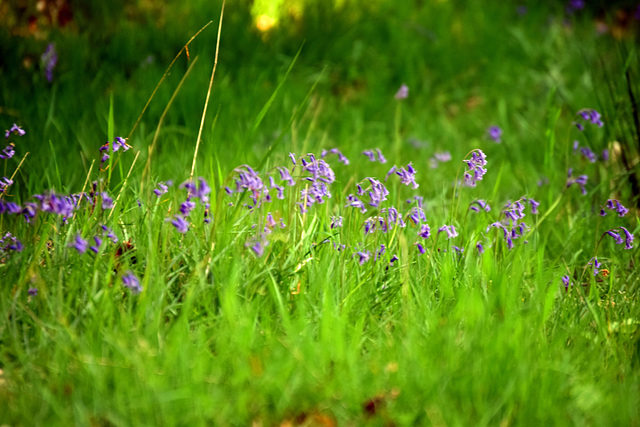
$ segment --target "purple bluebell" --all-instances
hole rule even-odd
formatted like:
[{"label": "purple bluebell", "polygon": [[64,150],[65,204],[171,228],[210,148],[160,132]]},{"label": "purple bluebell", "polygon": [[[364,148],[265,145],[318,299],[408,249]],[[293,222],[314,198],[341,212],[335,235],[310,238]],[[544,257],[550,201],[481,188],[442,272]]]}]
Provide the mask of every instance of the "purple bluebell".
[{"label": "purple bluebell", "polygon": [[474,149],[471,154],[471,159],[463,161],[467,164],[468,169],[464,174],[464,184],[471,187],[475,187],[477,181],[482,180],[487,171],[485,167],[487,163],[485,154],[479,149]]},{"label": "purple bluebell", "polygon": [[398,90],[395,95],[395,99],[398,100],[402,100],[408,98],[409,93],[409,89],[407,85],[406,84],[402,84]]},{"label": "purple bluebell", "polygon": [[357,197],[352,194],[348,195],[347,198],[348,204],[344,207],[352,207],[360,209],[361,213],[365,213],[366,211],[366,206],[364,202],[363,202]]},{"label": "purple bluebell", "polygon": [[355,254],[358,256],[358,261],[360,265],[362,265],[368,261],[370,260],[371,254],[369,251],[360,251]]},{"label": "purple bluebell", "polygon": [[[619,200],[615,199],[608,199],[606,203],[606,207],[610,210],[615,210],[618,214],[619,217],[624,217],[629,211],[628,209],[623,206]],[[601,216],[605,216],[606,215],[605,208],[601,209]]]},{"label": "purple bluebell", "polygon": [[5,252],[9,250],[17,252],[21,252],[24,248],[22,243],[14,236],[10,232],[6,232],[4,236],[0,240],[0,250]]},{"label": "purple bluebell", "polygon": [[281,180],[286,182],[289,186],[294,186],[295,182],[287,168],[283,167],[278,167],[279,175],[280,173],[280,178]]},{"label": "purple bluebell", "polygon": [[28,291],[28,295],[32,297],[34,297],[38,295],[38,289],[36,288],[29,288]]},{"label": "purple bluebell", "polygon": [[448,238],[450,239],[455,237],[459,235],[454,225],[444,225],[438,229],[438,234],[441,232],[446,232]]},{"label": "purple bluebell", "polygon": [[332,216],[331,219],[330,227],[331,229],[338,228],[343,226],[343,217],[341,216]]},{"label": "purple bluebell", "polygon": [[[633,247],[632,243],[634,239],[634,235],[627,230],[626,228],[621,226],[607,231],[604,233],[611,236],[616,240],[616,244],[620,244],[625,243],[625,249],[632,249]],[[619,232],[618,229],[622,231],[622,233]]]},{"label": "purple bluebell", "polygon": [[321,157],[322,158],[324,158],[327,154],[331,153],[332,154],[337,154],[340,162],[344,163],[345,165],[349,165],[349,160],[341,153],[339,149],[335,148],[328,150],[322,150]]},{"label": "purple bluebell", "polygon": [[413,189],[417,189],[419,186],[415,180],[416,171],[413,167],[411,161],[406,168],[395,169],[395,174],[399,176],[402,183],[408,186],[411,185]]},{"label": "purple bluebell", "polygon": [[102,231],[103,229],[102,235],[105,236],[110,239],[112,243],[117,243],[118,239],[112,229],[103,224],[102,226],[101,224]]},{"label": "purple bluebell", "polygon": [[399,260],[399,257],[397,255],[393,255],[390,260],[388,264],[392,266],[394,262]]},{"label": "purple bluebell", "polygon": [[429,162],[430,168],[434,169],[437,168],[439,163],[442,163],[451,161],[452,157],[450,152],[449,151],[446,151],[442,152],[435,152],[431,158],[430,157]]},{"label": "purple bluebell", "polygon": [[385,186],[379,181],[374,178],[368,177],[370,178],[365,178],[369,181],[370,185],[368,193],[370,200],[369,205],[373,207],[379,207],[380,203],[386,200],[389,192]]},{"label": "purple bluebell", "polygon": [[296,158],[295,154],[290,152],[288,156],[289,156],[294,166],[296,165]]},{"label": "purple bluebell", "polygon": [[598,260],[597,257],[593,257],[588,263],[587,265],[593,266],[593,274],[595,277],[598,273],[601,266],[601,264]]},{"label": "purple bluebell", "polygon": [[567,275],[563,275],[565,276],[562,276],[561,280],[566,289],[568,290],[568,289],[571,285],[570,277]]},{"label": "purple bluebell", "polygon": [[430,228],[428,224],[423,224],[421,227],[419,233],[418,231],[418,236],[423,238],[426,239],[430,237],[431,233],[431,232]]},{"label": "purple bluebell", "polygon": [[9,145],[4,148],[0,154],[0,159],[8,159],[12,158],[15,154],[15,150],[14,149],[15,145],[11,142]]},{"label": "purple bluebell", "polygon": [[416,225],[426,221],[426,216],[423,209],[419,207],[415,206],[414,205],[408,215],[408,219],[409,219]]},{"label": "purple bluebell", "polygon": [[374,257],[374,261],[376,261],[383,256],[386,251],[386,247],[383,243],[382,245],[381,243],[380,248],[376,253]]},{"label": "purple bluebell", "polygon": [[98,253],[99,251],[100,245],[101,247],[103,240],[98,236],[97,235],[93,237],[95,244],[89,247],[89,249],[95,253]]},{"label": "purple bluebell", "polygon": [[8,130],[5,131],[5,139],[8,139],[12,133],[16,135],[21,136],[25,135],[26,133],[21,127],[14,123],[12,127]]},{"label": "purple bluebell", "polygon": [[488,203],[481,199],[479,199],[474,201],[470,203],[469,209],[479,213],[480,210],[484,210],[486,212],[490,212],[491,208]]},{"label": "purple bluebell", "polygon": [[602,127],[603,123],[601,119],[601,115],[594,109],[590,109],[586,108],[581,110],[577,113],[585,122],[589,122],[598,126],[598,127]]},{"label": "purple bluebell", "polygon": [[426,251],[426,250],[422,244],[418,242],[415,243],[415,244],[417,248],[420,253],[420,254],[424,254]]},{"label": "purple bluebell", "polygon": [[24,217],[26,222],[30,224],[30,220],[34,218],[36,214],[37,208],[37,204],[29,202],[25,202],[23,206],[21,212]]},{"label": "purple bluebell", "polygon": [[80,254],[84,254],[86,251],[88,247],[88,243],[86,240],[82,239],[81,235],[78,233],[75,237],[73,241],[69,244],[69,247],[72,247],[77,250]]},{"label": "purple bluebell", "polygon": [[595,163],[597,160],[597,156],[592,150],[587,147],[581,147],[580,149],[580,153],[592,163]]},{"label": "purple bluebell", "polygon": [[531,198],[529,198],[527,199],[531,207],[531,213],[534,214],[538,214],[538,208],[540,204],[540,202],[538,202],[535,200]]},{"label": "purple bluebell", "polygon": [[124,275],[122,277],[122,281],[123,285],[131,290],[132,294],[139,294],[143,289],[140,284],[139,279],[133,272],[129,271]]},{"label": "purple bluebell", "polygon": [[488,137],[496,143],[501,143],[502,130],[500,127],[493,125],[495,126],[490,126],[487,131],[487,133]]},{"label": "purple bluebell", "polygon": [[153,191],[156,196],[159,197],[164,194],[168,193],[168,187],[171,185],[169,180],[167,183],[163,182],[160,182],[156,185],[159,187],[153,190]]},{"label": "purple bluebell", "polygon": [[49,43],[45,51],[41,56],[41,60],[44,67],[45,72],[45,76],[48,82],[53,82],[53,71],[58,61],[58,56],[57,52],[55,48],[55,43]]},{"label": "purple bluebell", "polygon": [[481,241],[478,241],[476,245],[476,250],[477,248],[478,253],[483,254],[484,252],[484,248]]},{"label": "purple bluebell", "polygon": [[182,216],[178,215],[175,215],[173,220],[171,220],[171,224],[177,229],[177,231],[183,234],[187,232],[189,227],[189,225]]},{"label": "purple bluebell", "polygon": [[582,194],[587,195],[586,184],[588,180],[588,176],[586,175],[579,175],[578,177],[574,178],[572,176],[573,172],[574,171],[570,168],[568,172],[568,178],[566,184],[567,188],[571,187],[574,183],[580,186]]},{"label": "purple bluebell", "polygon": [[105,192],[101,192],[102,204],[102,209],[109,209],[113,208],[114,203],[112,198]]}]

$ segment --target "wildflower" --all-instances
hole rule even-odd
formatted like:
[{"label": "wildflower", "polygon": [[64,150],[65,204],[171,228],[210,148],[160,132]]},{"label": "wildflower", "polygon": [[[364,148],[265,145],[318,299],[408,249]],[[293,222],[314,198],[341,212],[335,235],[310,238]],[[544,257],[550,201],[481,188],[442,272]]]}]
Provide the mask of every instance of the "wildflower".
[{"label": "wildflower", "polygon": [[100,246],[101,246],[103,241],[98,235],[94,236],[94,242],[96,243],[88,248],[95,253],[98,253],[99,251]]},{"label": "wildflower", "polygon": [[209,199],[208,200],[208,195],[211,191],[210,187],[209,187],[204,178],[200,177],[198,178],[199,184],[198,186],[194,181],[187,181],[181,184],[179,188],[186,188],[188,191],[188,200],[195,198],[199,199],[203,203],[207,203]]},{"label": "wildflower", "polygon": [[28,295],[32,297],[34,297],[38,295],[38,289],[36,288],[29,288],[28,291]]},{"label": "wildflower", "polygon": [[6,233],[2,239],[0,239],[0,250],[5,252],[9,250],[16,252],[21,252],[24,248],[23,244],[14,236],[10,232],[6,232]]},{"label": "wildflower", "polygon": [[518,220],[525,217],[524,211],[525,207],[519,200],[514,203],[508,202],[505,207],[502,213],[504,214],[506,218],[510,220],[512,224],[516,224]]},{"label": "wildflower", "polygon": [[42,212],[53,213],[65,217],[71,216],[75,208],[75,206],[72,198],[68,196],[61,196],[52,192],[48,192],[42,195],[34,195],[33,197],[39,201],[39,208]]},{"label": "wildflower", "polygon": [[534,214],[538,214],[538,208],[540,204],[540,202],[538,202],[535,200],[531,198],[527,198],[528,201],[531,206],[531,213]]},{"label": "wildflower", "polygon": [[289,186],[293,186],[295,185],[295,181],[294,180],[291,176],[287,168],[283,167],[278,167],[278,170],[280,174],[280,179],[286,182]]},{"label": "wildflower", "polygon": [[323,150],[321,154],[321,158],[323,158],[329,153],[338,155],[339,161],[343,162],[345,165],[349,165],[349,160],[336,148],[334,148],[327,151],[328,150]]},{"label": "wildflower", "polygon": [[568,178],[566,184],[566,188],[567,188],[571,187],[574,183],[579,185],[581,189],[582,194],[585,195],[587,194],[587,191],[585,187],[588,179],[588,175],[580,175],[576,178],[572,178],[573,169],[569,169],[568,174]]},{"label": "wildflower", "polygon": [[[606,207],[610,210],[615,210],[618,214],[619,217],[624,217],[629,211],[628,209],[623,206],[619,200],[615,199],[608,199],[606,205]],[[600,214],[602,216],[606,216],[606,211],[602,207]]]},{"label": "wildflower", "polygon": [[25,135],[26,133],[21,127],[14,123],[12,127],[8,130],[5,131],[5,139],[8,139],[12,133],[16,135],[21,136]]},{"label": "wildflower", "polygon": [[452,247],[457,253],[461,255],[464,251],[464,248],[461,248],[457,246],[453,245]]},{"label": "wildflower", "polygon": [[348,195],[347,198],[348,204],[344,207],[352,207],[359,208],[362,214],[366,212],[366,207],[364,203],[362,201],[352,194]]},{"label": "wildflower", "polygon": [[188,216],[190,212],[194,209],[196,205],[195,202],[193,202],[189,200],[187,200],[181,204],[179,209],[181,213],[184,217]]},{"label": "wildflower", "polygon": [[10,214],[16,214],[20,213],[22,209],[19,205],[14,202],[10,202],[2,203],[0,200],[0,213],[8,212]]},{"label": "wildflower", "polygon": [[101,194],[102,202],[102,209],[109,209],[113,208],[113,199],[106,192],[102,192]]},{"label": "wildflower", "polygon": [[298,203],[299,208],[300,206],[301,213],[306,213],[310,207],[316,203],[321,204],[325,202],[325,198],[331,198],[331,194],[327,186],[324,182],[318,181],[309,186],[301,191],[300,203]]},{"label": "wildflower", "polygon": [[378,207],[382,201],[386,201],[389,192],[385,186],[379,181],[374,178],[366,178],[370,184],[370,189],[368,193],[370,200],[369,205],[373,207]]},{"label": "wildflower", "polygon": [[415,244],[417,248],[421,255],[425,253],[426,251],[426,250],[422,244],[418,242],[415,243]]},{"label": "wildflower", "polygon": [[296,165],[296,158],[295,154],[290,152],[289,155],[290,158],[294,166]]},{"label": "wildflower", "polygon": [[567,13],[572,14],[577,11],[582,9],[586,6],[584,0],[569,0],[568,4],[567,4],[565,9]]},{"label": "wildflower", "polygon": [[448,238],[450,239],[455,237],[459,235],[458,234],[455,228],[455,226],[451,225],[449,226],[445,225],[438,229],[438,234],[443,231],[446,232]]},{"label": "wildflower", "polygon": [[421,227],[420,231],[418,232],[418,236],[423,238],[426,239],[430,236],[431,232],[430,228],[428,224],[423,224]]},{"label": "wildflower", "polygon": [[117,237],[114,233],[112,229],[103,224],[101,227],[103,231],[103,235],[104,237],[106,232],[106,237],[110,239],[112,243],[116,243],[118,242],[118,238]]},{"label": "wildflower", "polygon": [[594,109],[582,109],[577,113],[585,122],[589,122],[598,126],[598,127],[602,127],[603,123],[601,119],[601,115]]},{"label": "wildflower", "polygon": [[359,264],[362,265],[366,262],[369,261],[371,255],[369,251],[363,252],[364,251],[360,251],[355,254],[357,255],[359,259],[358,260]]},{"label": "wildflower", "polygon": [[376,151],[370,150],[366,150],[361,153],[366,156],[371,162],[379,161],[381,163],[386,163],[387,161],[380,150],[381,149],[376,149]]},{"label": "wildflower", "polygon": [[383,243],[382,245],[381,243],[380,248],[376,253],[375,258],[374,256],[374,261],[377,261],[378,259],[382,257],[382,256],[386,251],[386,247]]},{"label": "wildflower", "polygon": [[563,275],[561,279],[563,284],[564,284],[566,290],[568,290],[568,289],[570,286],[571,285],[570,278],[568,275]]},{"label": "wildflower", "polygon": [[450,152],[449,151],[445,151],[443,152],[435,152],[431,158],[429,160],[430,167],[433,169],[437,168],[439,163],[447,162],[451,161],[452,157]]},{"label": "wildflower", "polygon": [[11,142],[9,145],[4,148],[0,154],[0,159],[8,159],[12,158],[15,154],[15,150],[14,149],[15,145]]},{"label": "wildflower", "polygon": [[9,186],[10,186],[13,184],[13,180],[10,179],[6,177],[3,177],[1,181],[0,179],[0,194],[5,193]]},{"label": "wildflower", "polygon": [[171,224],[176,228],[178,232],[184,234],[188,231],[189,225],[185,220],[184,218],[179,215],[175,215],[173,220],[171,220]]},{"label": "wildflower", "polygon": [[330,228],[332,229],[336,228],[344,226],[343,225],[343,217],[341,216],[333,216],[331,217],[331,221]]},{"label": "wildflower", "polygon": [[171,181],[167,181],[167,183],[161,182],[158,183],[158,188],[154,189],[153,191],[156,196],[159,197],[163,194],[165,194],[168,192],[168,188],[171,184]]},{"label": "wildflower", "polygon": [[490,126],[487,131],[487,134],[490,139],[497,143],[501,143],[502,130],[500,127],[496,126]]},{"label": "wildflower", "polygon": [[593,265],[594,269],[593,275],[596,276],[598,273],[601,266],[601,263],[596,259],[598,258],[594,257],[593,256],[587,265]]},{"label": "wildflower", "polygon": [[468,209],[478,212],[482,209],[486,212],[490,212],[491,208],[484,200],[480,199],[478,200],[472,201]]},{"label": "wildflower", "polygon": [[398,100],[402,100],[407,98],[409,93],[409,89],[407,85],[406,84],[402,84],[398,90],[395,95],[395,99]]},{"label": "wildflower", "polygon": [[53,82],[53,70],[57,64],[58,58],[54,43],[49,43],[45,51],[41,56],[41,60],[44,65],[45,71],[45,75],[48,82]]},{"label": "wildflower", "polygon": [[140,284],[138,277],[129,270],[125,275],[122,276],[122,281],[123,285],[131,290],[134,295],[139,293],[143,290]]},{"label": "wildflower", "polygon": [[69,247],[72,247],[76,249],[80,254],[84,254],[86,252],[88,243],[86,240],[82,239],[80,234],[78,233],[75,237],[73,241],[69,244]]},{"label": "wildflower", "polygon": [[[625,249],[632,249],[632,243],[634,239],[634,235],[628,231],[625,227],[618,227],[611,230],[606,231],[605,233],[611,236],[616,240],[616,244],[620,244],[625,243]],[[614,230],[618,229],[622,230],[624,235],[624,239],[621,233]]]},{"label": "wildflower", "polygon": [[266,189],[264,183],[257,172],[247,165],[243,165],[235,170],[238,174],[238,177],[235,182],[236,184],[236,191],[241,192],[246,190],[251,192],[250,196],[254,203],[253,207],[260,205],[263,200],[266,200],[266,195],[268,195],[268,189]]},{"label": "wildflower", "polygon": [[476,245],[476,250],[477,248],[478,253],[483,254],[484,252],[484,248],[481,241],[478,241]]},{"label": "wildflower", "polygon": [[424,221],[426,221],[426,216],[423,209],[419,207],[414,206],[408,215],[408,218],[416,225]]},{"label": "wildflower", "polygon": [[389,263],[390,266],[392,266],[394,262],[399,260],[399,257],[397,255],[393,255],[390,260]]},{"label": "wildflower", "polygon": [[580,153],[592,163],[595,163],[597,160],[597,156],[592,150],[587,147],[583,147],[581,148],[580,149]]},{"label": "wildflower", "polygon": [[247,242],[246,246],[250,247],[250,248],[254,253],[257,257],[262,257],[265,249],[268,244],[268,242],[262,234],[259,238],[251,240],[252,241]]},{"label": "wildflower", "polygon": [[464,160],[465,163],[467,163],[468,169],[464,174],[464,181],[466,185],[471,187],[475,187],[477,181],[482,180],[484,175],[487,171],[484,167],[487,163],[485,154],[479,149],[472,150],[472,157],[468,160]]}]

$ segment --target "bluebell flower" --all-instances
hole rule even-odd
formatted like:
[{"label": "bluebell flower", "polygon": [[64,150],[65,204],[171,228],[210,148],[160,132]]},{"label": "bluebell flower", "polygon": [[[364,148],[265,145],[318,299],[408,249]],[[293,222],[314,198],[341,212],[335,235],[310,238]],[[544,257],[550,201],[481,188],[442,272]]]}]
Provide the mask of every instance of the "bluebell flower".
[{"label": "bluebell flower", "polygon": [[419,233],[418,231],[418,236],[422,237],[422,238],[426,239],[429,237],[430,237],[431,232],[430,228],[428,224],[423,224],[421,227]]},{"label": "bluebell flower", "polygon": [[102,209],[112,209],[114,204],[112,198],[106,192],[102,192],[101,194],[102,202]]},{"label": "bluebell flower", "polygon": [[601,266],[601,264],[598,260],[597,257],[593,257],[588,263],[587,265],[593,266],[593,274],[595,277],[598,273]]},{"label": "bluebell flower", "polygon": [[453,225],[444,225],[438,229],[438,234],[441,232],[446,232],[448,238],[450,239],[455,237],[459,235],[457,231]]},{"label": "bluebell flower", "polygon": [[8,130],[5,131],[5,139],[8,139],[12,133],[16,135],[21,136],[25,135],[26,133],[21,127],[14,123],[12,127]]},{"label": "bluebell flower", "polygon": [[168,193],[168,187],[171,185],[169,180],[167,183],[161,182],[157,183],[158,188],[154,189],[153,191],[156,196],[159,197],[164,194]]},{"label": "bluebell flower", "polygon": [[132,294],[139,294],[143,290],[140,284],[140,281],[136,275],[129,270],[125,275],[122,276],[122,281],[123,285],[131,290]]},{"label": "bluebell flower", "polygon": [[72,247],[77,250],[80,254],[84,254],[86,251],[88,247],[88,243],[86,240],[82,239],[81,235],[78,233],[75,237],[73,241],[69,244],[69,247]]},{"label": "bluebell flower", "polygon": [[484,252],[484,248],[481,241],[478,241],[476,245],[476,250],[477,248],[478,253],[483,254]]},{"label": "bluebell flower", "polygon": [[562,276],[561,280],[564,286],[567,291],[568,289],[571,285],[570,277],[567,275],[563,275],[565,276]]},{"label": "bluebell flower", "polygon": [[99,251],[100,246],[101,246],[103,241],[102,240],[98,235],[94,236],[94,242],[96,243],[88,248],[95,253],[98,253]]},{"label": "bluebell flower", "polygon": [[470,203],[469,209],[478,212],[482,209],[486,212],[490,212],[491,208],[488,203],[481,199],[479,199]]},{"label": "bluebell flower", "polygon": [[48,82],[53,82],[53,71],[56,65],[58,60],[58,56],[55,47],[55,43],[49,43],[45,51],[41,56],[41,60],[44,66],[45,71],[45,75]]},{"label": "bluebell flower", "polygon": [[32,297],[34,297],[38,295],[38,289],[36,288],[29,288],[28,291],[28,295]]},{"label": "bluebell flower", "polygon": [[500,127],[496,126],[490,126],[487,131],[487,134],[490,139],[497,143],[501,143],[502,130]]},{"label": "bluebell flower", "polygon": [[398,90],[395,95],[395,99],[398,100],[402,100],[407,98],[409,94],[409,89],[407,85],[406,84],[402,84]]},{"label": "bluebell flower", "polygon": [[177,229],[177,231],[183,234],[187,232],[189,227],[189,225],[182,216],[178,215],[175,215],[173,220],[171,220],[171,224]]},{"label": "bluebell flower", "polygon": [[370,259],[371,255],[369,251],[360,251],[355,254],[358,256],[358,261],[360,265],[362,265]]},{"label": "bluebell flower", "polygon": [[343,226],[343,217],[341,216],[332,216],[331,219],[330,229],[338,228]]},{"label": "bluebell flower", "polygon": [[464,184],[471,187],[475,187],[477,181],[482,180],[487,171],[485,167],[487,163],[485,154],[479,149],[474,149],[471,154],[471,159],[463,161],[467,164],[468,169],[464,174]]},{"label": "bluebell flower", "polygon": [[11,142],[9,145],[4,148],[0,154],[0,159],[8,159],[12,158],[15,154],[15,150],[14,149],[15,145]]},{"label": "bluebell flower", "polygon": [[420,253],[420,254],[424,254],[426,251],[426,250],[422,244],[418,242],[415,243],[415,244],[417,248]]}]

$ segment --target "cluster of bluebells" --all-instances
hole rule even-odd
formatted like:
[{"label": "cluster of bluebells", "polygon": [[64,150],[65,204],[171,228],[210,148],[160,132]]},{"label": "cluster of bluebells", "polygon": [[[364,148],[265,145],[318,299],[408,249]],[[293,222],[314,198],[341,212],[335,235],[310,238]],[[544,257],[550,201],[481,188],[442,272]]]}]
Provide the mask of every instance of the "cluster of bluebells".
[{"label": "cluster of bluebells", "polygon": [[581,110],[576,114],[580,117],[578,121],[573,122],[577,129],[581,131],[585,130],[585,124],[590,123],[595,125],[599,127],[605,126],[601,119],[601,114],[594,109],[590,109],[586,108]]},{"label": "cluster of bluebells", "polygon": [[583,195],[587,195],[586,185],[588,180],[588,176],[584,174],[579,175],[573,178],[573,169],[569,167],[568,174],[566,184],[566,188],[568,188],[575,184],[579,186]]},{"label": "cluster of bluebells", "polygon": [[[586,146],[580,147],[579,141],[574,141],[573,150],[574,154],[578,153],[583,157],[587,159],[591,163],[595,163],[598,159],[597,154],[593,152],[590,148]],[[603,158],[607,153],[606,149],[603,153]]]},{"label": "cluster of bluebells", "polygon": [[632,249],[633,245],[634,235],[628,231],[625,227],[621,226],[607,231],[604,233],[614,238],[616,244],[624,244],[626,249]]},{"label": "cluster of bluebells", "polygon": [[[199,177],[197,181],[187,180],[178,187],[187,190],[187,196],[185,201],[180,204],[179,211],[173,217],[168,219],[178,232],[185,234],[189,228],[189,224],[188,219],[191,213],[195,208],[198,201],[204,206],[204,223],[211,223],[209,196],[211,189],[203,177]],[[168,186],[161,182],[158,189],[153,192],[159,197],[168,191]]]},{"label": "cluster of bluebells", "polygon": [[101,165],[103,165],[110,157],[109,153],[113,153],[117,152],[121,149],[126,152],[130,147],[127,143],[125,139],[121,137],[115,137],[114,141],[111,143],[108,142],[101,146],[99,152],[103,153],[101,157]]},{"label": "cluster of bluebells", "polygon": [[106,239],[113,244],[117,243],[119,240],[111,228],[103,224],[100,225],[99,232],[93,235],[92,239],[88,240],[82,238],[81,234],[78,232],[68,246],[75,249],[79,254],[83,254],[89,250],[95,254],[99,253],[101,247],[106,237]]},{"label": "cluster of bluebells", "polygon": [[21,252],[24,247],[22,243],[14,236],[10,232],[6,232],[4,236],[0,240],[0,263],[4,263],[5,254],[12,252]]},{"label": "cluster of bluebells", "polygon": [[418,189],[419,185],[415,180],[415,177],[417,172],[414,168],[411,162],[405,167],[407,168],[394,166],[387,172],[385,182],[392,173],[400,177],[401,183],[410,186],[414,189]]},{"label": "cluster of bluebells", "polygon": [[136,295],[140,293],[143,289],[140,284],[140,280],[133,272],[129,271],[122,276],[122,282],[125,287],[131,290],[132,294]]},{"label": "cluster of bluebells", "polygon": [[339,161],[345,164],[345,165],[349,165],[349,161],[347,157],[342,154],[338,148],[333,148],[329,150],[322,150],[321,154],[321,158],[325,159],[324,158],[328,155],[326,154],[337,154],[338,156]]},{"label": "cluster of bluebells", "polygon": [[98,197],[101,201],[101,206],[103,210],[113,208],[113,200],[107,192],[97,192],[97,181],[92,184],[92,190],[88,193],[76,193],[68,195],[59,195],[52,191],[34,195],[31,197],[36,200],[31,202],[26,202],[21,206],[14,202],[7,202],[0,200],[0,214],[18,215],[22,215],[27,223],[31,222],[38,212],[57,215],[62,217],[62,223],[66,224],[69,217],[85,203],[95,208]]},{"label": "cluster of bluebells", "polygon": [[316,204],[322,204],[327,199],[332,197],[329,187],[335,180],[335,174],[327,162],[321,159],[316,159],[313,154],[307,154],[308,160],[303,157],[300,160],[300,164],[304,173],[305,172],[310,176],[305,176],[301,179],[309,182],[300,193],[300,202],[298,203],[301,213],[306,213],[310,207]]},{"label": "cluster of bluebells", "polygon": [[364,155],[372,162],[378,161],[383,164],[387,162],[386,158],[384,156],[379,148],[376,148],[376,150],[366,150],[361,153]]},{"label": "cluster of bluebells", "polygon": [[[15,144],[11,141],[0,153],[0,159],[5,160],[12,158],[15,154]],[[26,133],[21,127],[14,123],[12,127],[5,131],[5,140],[8,140],[13,133],[13,135],[22,136],[26,134]]]},{"label": "cluster of bluebells", "polygon": [[476,149],[471,152],[471,158],[463,161],[467,164],[467,170],[464,174],[464,182],[466,186],[472,187],[476,186],[477,181],[482,180],[487,171],[485,167],[487,163],[486,156],[480,149]]},{"label": "cluster of bluebells", "polygon": [[[382,259],[387,250],[386,245],[381,244],[379,248],[372,254],[370,250],[361,250],[356,252],[353,256],[361,266],[371,261],[375,263]],[[394,254],[389,260],[386,269],[393,265],[395,262],[399,260],[398,256]],[[373,254],[373,259],[371,258]]]},{"label": "cluster of bluebells", "polygon": [[[526,202],[530,205],[531,214],[538,214],[539,203],[533,199],[529,198],[522,198],[514,202],[508,202],[505,206],[501,213],[502,219],[491,224],[486,228],[488,233],[492,228],[496,228],[502,231],[504,241],[510,251],[514,246],[514,241],[522,237],[529,227],[524,221],[520,221],[525,217]],[[482,248],[478,247],[479,251]]]},{"label": "cluster of bluebells", "polygon": [[616,211],[619,217],[623,217],[630,211],[624,207],[620,201],[616,199],[608,199],[606,203],[605,207],[601,208],[600,216],[606,216],[607,214],[606,209]]}]

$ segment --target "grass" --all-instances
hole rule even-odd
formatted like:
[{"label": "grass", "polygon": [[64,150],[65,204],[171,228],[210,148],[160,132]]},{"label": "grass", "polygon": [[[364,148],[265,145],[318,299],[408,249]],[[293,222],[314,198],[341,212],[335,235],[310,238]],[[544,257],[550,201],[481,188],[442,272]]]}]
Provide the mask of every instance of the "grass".
[{"label": "grass", "polygon": [[[635,173],[634,110],[627,92],[638,93],[634,79],[628,86],[624,75],[638,72],[633,32],[622,40],[596,33],[590,11],[566,17],[563,10],[532,3],[521,17],[514,6],[465,6],[451,0],[420,6],[382,2],[366,7],[345,2],[338,13],[310,0],[306,13],[267,35],[255,31],[241,3],[226,6],[218,62],[194,171],[209,184],[208,201],[191,189],[192,209],[185,234],[172,225],[190,191],[179,184],[188,181],[212,67],[220,5],[204,2],[114,17],[115,27],[98,31],[50,30],[60,57],[50,84],[37,66],[20,69],[20,59],[45,50],[32,38],[1,46],[16,68],[0,68],[2,126],[21,125],[27,134],[11,136],[17,155],[2,162],[3,175],[15,180],[0,200],[38,208],[29,224],[22,214],[0,214],[1,236],[9,232],[25,246],[21,252],[0,244],[0,425],[69,425],[638,425],[640,352],[637,250],[615,242],[608,229],[638,234],[637,195],[628,180]],[[351,161],[347,166],[332,152],[323,158],[336,175],[327,186],[332,194],[305,210],[296,203],[314,184],[299,163],[336,147]],[[123,149],[101,163],[100,145],[128,135],[175,53],[209,20],[214,22],[192,41],[161,86]],[[381,181],[389,191],[387,199],[363,212],[346,204],[368,177]],[[59,195],[85,193],[91,196],[66,216],[44,211],[33,196],[51,191]],[[505,205],[520,200],[523,204],[526,227],[510,248],[501,228],[489,225],[505,219]],[[268,187],[268,176],[284,187],[282,200],[271,187],[271,202],[253,180],[242,180],[248,191],[226,194],[225,185],[235,190],[241,164],[253,167]],[[478,148],[487,155],[486,175],[473,188],[461,185],[468,158]],[[603,113],[603,128],[587,122],[583,133],[575,128],[584,107]],[[608,199],[617,199],[631,211],[624,216],[598,214]],[[418,189],[404,184],[389,167],[406,168],[412,162]],[[78,234],[92,245],[94,235],[104,239],[98,250],[81,253],[72,246]],[[293,170],[289,152],[295,153],[294,186],[279,181],[278,166]],[[583,196],[578,182],[567,187],[567,169],[588,177]],[[408,215],[419,206],[415,196],[423,197],[426,219],[413,224]],[[573,149],[574,139],[600,156],[594,164]],[[388,163],[370,162],[361,151],[380,148]],[[140,279],[141,293],[122,285],[129,271]],[[486,136],[491,124],[504,130],[499,145]],[[452,160],[430,167],[435,152],[449,151]],[[468,206],[479,199],[489,202],[492,211],[473,212]],[[409,86],[408,99],[393,99],[402,82]],[[388,215],[395,206],[407,224],[404,228]],[[93,22],[79,12],[75,24],[81,30]],[[151,24],[155,12],[178,23]],[[170,179],[174,184],[158,197],[152,191]],[[454,225],[459,236],[448,238],[443,225]],[[429,238],[417,236],[425,222],[432,230]],[[365,235],[367,218],[378,228]],[[113,243],[101,225],[113,231],[118,240]],[[603,264],[594,275],[593,256]],[[537,215],[529,199],[540,202]],[[330,227],[340,215],[342,227]],[[2,40],[15,40],[3,29]]]}]

